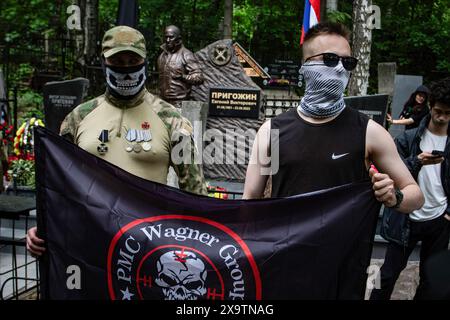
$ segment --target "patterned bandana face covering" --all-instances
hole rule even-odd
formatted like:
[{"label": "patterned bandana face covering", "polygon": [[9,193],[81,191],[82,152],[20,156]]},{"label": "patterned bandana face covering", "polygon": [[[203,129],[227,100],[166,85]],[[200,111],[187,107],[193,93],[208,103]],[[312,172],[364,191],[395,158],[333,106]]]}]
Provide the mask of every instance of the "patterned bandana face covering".
[{"label": "patterned bandana face covering", "polygon": [[298,108],[301,113],[309,117],[316,118],[326,118],[335,116],[344,110],[345,106],[343,94],[349,80],[350,72],[344,69],[341,60],[336,67],[329,67],[324,65],[323,61],[308,61],[301,67],[301,73],[306,83],[305,94]]},{"label": "patterned bandana face covering", "polygon": [[134,96],[140,92],[143,87],[145,83],[146,77],[146,63],[144,63],[139,65],[130,67],[116,67],[112,66],[104,65],[106,81],[109,88],[115,96],[126,99],[128,99]]}]

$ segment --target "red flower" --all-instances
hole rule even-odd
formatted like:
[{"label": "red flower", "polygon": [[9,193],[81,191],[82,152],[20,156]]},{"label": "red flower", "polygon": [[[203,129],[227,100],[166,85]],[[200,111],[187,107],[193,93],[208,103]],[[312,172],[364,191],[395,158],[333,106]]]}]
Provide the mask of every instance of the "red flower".
[{"label": "red flower", "polygon": [[8,163],[11,163],[12,161],[16,161],[20,159],[16,156],[14,155],[12,155],[8,157]]}]

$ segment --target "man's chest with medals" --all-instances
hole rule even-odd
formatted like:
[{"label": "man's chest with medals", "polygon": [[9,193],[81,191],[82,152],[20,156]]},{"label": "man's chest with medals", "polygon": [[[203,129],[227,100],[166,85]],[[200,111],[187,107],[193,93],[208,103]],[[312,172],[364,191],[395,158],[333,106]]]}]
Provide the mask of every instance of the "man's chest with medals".
[{"label": "man's chest with medals", "polygon": [[161,130],[148,119],[145,119],[138,122],[130,123],[124,123],[120,129],[120,134],[118,134],[118,128],[113,128],[109,129],[105,128],[100,130],[97,140],[96,154],[105,159],[118,157],[122,158],[135,159],[150,161],[155,161],[158,157],[166,158],[167,148],[168,138],[161,134]]}]

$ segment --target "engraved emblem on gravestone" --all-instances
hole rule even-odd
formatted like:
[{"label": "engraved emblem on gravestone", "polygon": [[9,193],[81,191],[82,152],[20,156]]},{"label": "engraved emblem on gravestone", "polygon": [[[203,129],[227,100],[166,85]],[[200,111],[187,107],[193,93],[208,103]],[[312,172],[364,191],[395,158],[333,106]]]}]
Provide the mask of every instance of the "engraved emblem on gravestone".
[{"label": "engraved emblem on gravestone", "polygon": [[212,47],[209,53],[209,57],[212,63],[218,66],[223,66],[229,63],[231,59],[232,55],[232,53],[231,48],[225,45],[221,44],[217,44],[216,46]]}]

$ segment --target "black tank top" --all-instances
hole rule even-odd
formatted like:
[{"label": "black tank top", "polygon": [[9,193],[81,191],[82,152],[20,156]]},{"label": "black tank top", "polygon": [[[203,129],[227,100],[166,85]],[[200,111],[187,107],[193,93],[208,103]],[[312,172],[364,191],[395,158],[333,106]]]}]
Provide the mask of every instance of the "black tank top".
[{"label": "black tank top", "polygon": [[[354,182],[358,182],[369,179],[365,164],[365,155],[366,133],[369,118],[365,115],[354,109],[346,107],[339,116],[329,122],[321,124],[313,124],[302,119],[295,108],[271,120],[271,129],[279,129],[279,171],[272,176],[272,197],[285,197],[325,189]],[[272,139],[272,159],[274,159],[274,152],[277,142]]]}]

